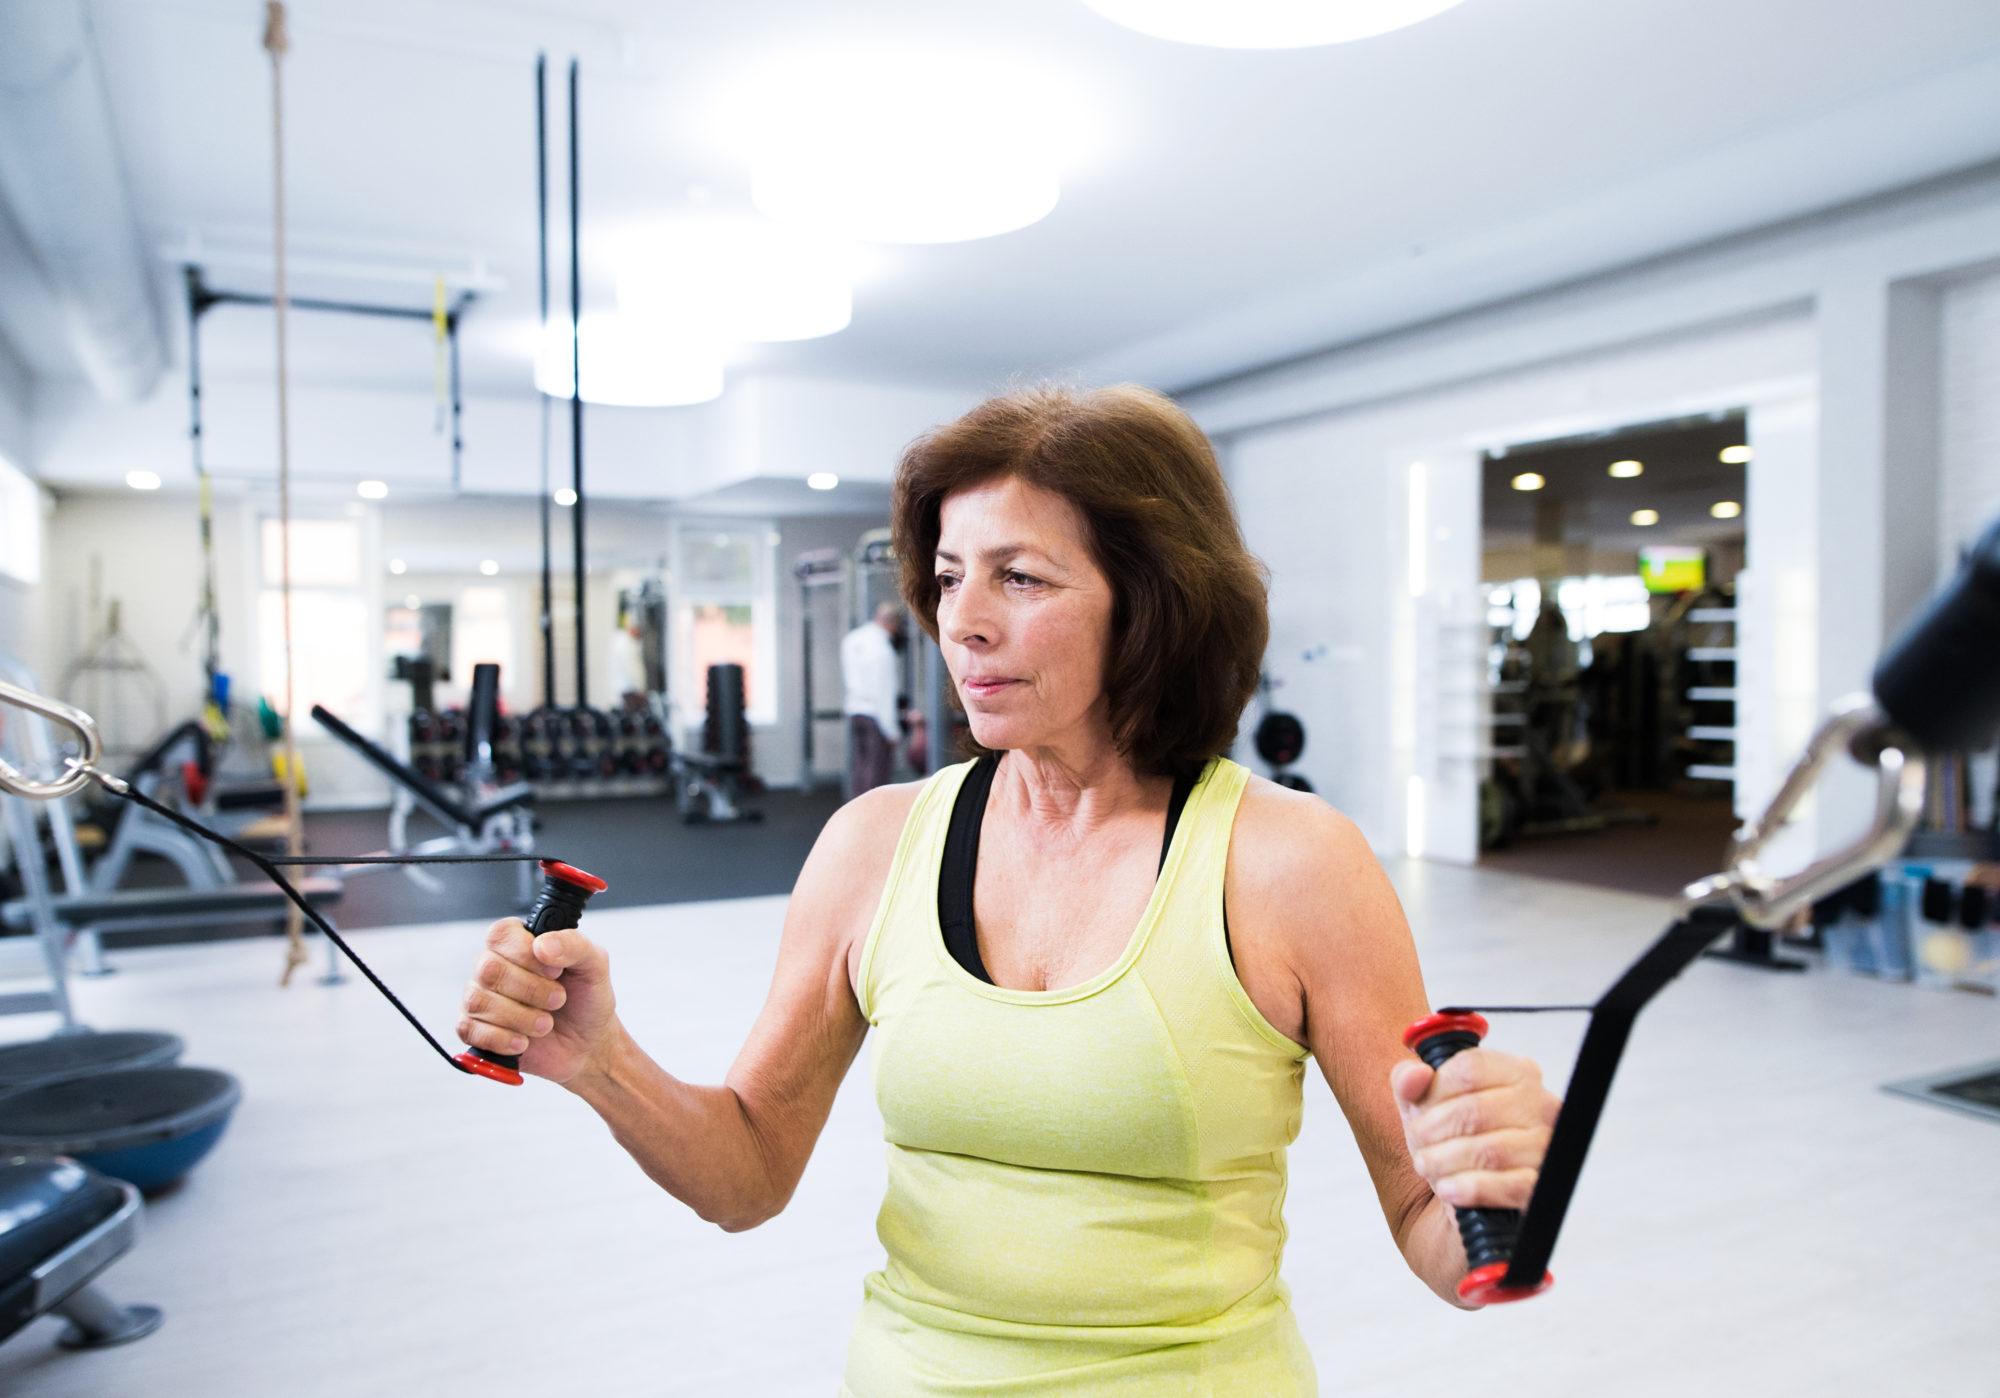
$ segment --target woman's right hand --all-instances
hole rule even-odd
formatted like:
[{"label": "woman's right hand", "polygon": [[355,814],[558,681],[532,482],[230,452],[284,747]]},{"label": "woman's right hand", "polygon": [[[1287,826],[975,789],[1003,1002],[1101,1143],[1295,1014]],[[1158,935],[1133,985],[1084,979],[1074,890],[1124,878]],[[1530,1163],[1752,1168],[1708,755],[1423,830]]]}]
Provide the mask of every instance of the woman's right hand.
[{"label": "woman's right hand", "polygon": [[457,1034],[465,1044],[495,1053],[520,1055],[520,1071],[563,1085],[606,1056],[615,1039],[617,1027],[606,952],[574,928],[532,936],[518,917],[494,922],[465,995]]}]

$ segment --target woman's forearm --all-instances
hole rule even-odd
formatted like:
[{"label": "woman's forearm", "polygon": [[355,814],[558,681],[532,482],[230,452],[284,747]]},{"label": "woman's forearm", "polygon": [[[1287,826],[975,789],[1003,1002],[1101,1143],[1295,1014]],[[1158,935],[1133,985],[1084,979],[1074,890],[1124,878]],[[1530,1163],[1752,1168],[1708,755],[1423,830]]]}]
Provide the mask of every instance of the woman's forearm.
[{"label": "woman's forearm", "polygon": [[784,1203],[773,1183],[754,1125],[736,1091],[726,1086],[699,1086],[680,1081],[661,1069],[620,1025],[605,1060],[566,1084],[604,1119],[615,1137],[652,1180],[706,1220],[732,1232],[753,1227],[776,1214]]},{"label": "woman's forearm", "polygon": [[1442,1299],[1461,1309],[1479,1309],[1460,1302],[1455,1289],[1467,1270],[1466,1254],[1451,1209],[1433,1194],[1403,1234],[1402,1250],[1410,1268]]}]

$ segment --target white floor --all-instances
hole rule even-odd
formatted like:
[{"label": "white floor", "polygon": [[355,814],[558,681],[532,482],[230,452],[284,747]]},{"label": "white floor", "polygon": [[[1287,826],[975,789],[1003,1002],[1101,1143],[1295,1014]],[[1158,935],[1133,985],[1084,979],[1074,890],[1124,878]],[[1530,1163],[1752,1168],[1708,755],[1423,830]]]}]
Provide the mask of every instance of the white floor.
[{"label": "white floor", "polygon": [[[0,1393],[41,1398],[412,1395],[830,1395],[864,1274],[880,1260],[872,1228],[884,1170],[864,1063],[851,1077],[794,1204],[778,1221],[737,1237],[706,1227],[643,1179],[584,1108],[545,1084],[505,1090],[445,1070],[363,982],[275,988],[280,946],[261,941],[120,954],[118,976],[76,983],[82,1013],[94,1027],[167,1027],[188,1039],[187,1062],[224,1066],[244,1080],[245,1100],[226,1140],[178,1193],[151,1206],[142,1243],[107,1275],[117,1297],[164,1305],[166,1327],[137,1345],[89,1355],[60,1352],[46,1318],[0,1348]],[[1829,975],[1783,976],[1707,962],[1692,969],[1642,1017],[1554,1263],[1559,1287],[1533,1303],[1466,1316],[1432,1299],[1394,1253],[1339,1113],[1316,1076],[1293,1165],[1287,1273],[1326,1394],[1394,1397],[1445,1383],[1490,1396],[2000,1394],[2000,1126],[1882,1094],[1883,1081],[2000,1057],[2000,1010],[1993,1001]],[[1394,869],[1417,931],[1434,1002],[1590,999],[1660,927],[1665,906],[1652,900],[1441,865]],[[589,929],[613,948],[623,1009],[644,1044],[679,1074],[713,1081],[762,1000],[783,900],[768,898],[593,914]],[[356,934],[366,956],[443,1033],[484,922]],[[1515,1017],[1498,1025],[1495,1043],[1541,1057],[1559,1091],[1582,1026],[1577,1018]],[[0,1021],[7,1039],[42,1033],[42,1021]]]}]

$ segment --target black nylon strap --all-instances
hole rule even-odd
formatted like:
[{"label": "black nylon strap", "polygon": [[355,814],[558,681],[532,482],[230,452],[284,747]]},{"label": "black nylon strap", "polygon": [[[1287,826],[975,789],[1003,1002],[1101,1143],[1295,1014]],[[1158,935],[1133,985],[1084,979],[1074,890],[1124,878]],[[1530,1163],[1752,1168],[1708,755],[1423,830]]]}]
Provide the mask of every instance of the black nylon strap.
[{"label": "black nylon strap", "polygon": [[1640,1010],[1710,945],[1733,930],[1739,920],[1734,908],[1719,900],[1693,908],[1652,944],[1596,1002],[1533,1194],[1526,1211],[1503,1285],[1519,1289],[1538,1285],[1545,1273],[1624,1048]]}]

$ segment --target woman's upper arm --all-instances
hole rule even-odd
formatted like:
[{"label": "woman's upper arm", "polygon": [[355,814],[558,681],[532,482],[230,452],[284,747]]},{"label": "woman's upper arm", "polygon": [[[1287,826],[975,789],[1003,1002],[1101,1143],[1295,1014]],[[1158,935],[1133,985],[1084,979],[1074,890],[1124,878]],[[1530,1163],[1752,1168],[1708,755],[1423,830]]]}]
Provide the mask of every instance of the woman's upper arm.
[{"label": "woman's upper arm", "polygon": [[1246,857],[1232,857],[1231,924],[1248,915],[1270,960],[1288,970],[1302,1013],[1303,1040],[1319,1065],[1354,1133],[1392,1233],[1397,1237],[1429,1192],[1410,1161],[1399,1112],[1389,1083],[1391,1069],[1410,1055],[1400,1039],[1403,1029],[1429,1012],[1409,924],[1385,872],[1355,824],[1317,798],[1259,782],[1246,795],[1237,833]]},{"label": "woman's upper arm", "polygon": [[725,1081],[742,1102],[774,1176],[788,1189],[796,1183],[867,1029],[850,978],[850,966],[874,915],[904,822],[919,787],[913,784],[877,788],[842,807],[828,822],[807,859],[789,900],[774,973],[767,999]]}]

